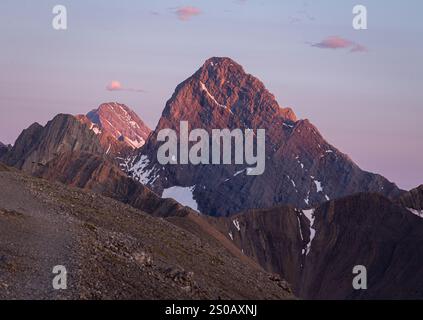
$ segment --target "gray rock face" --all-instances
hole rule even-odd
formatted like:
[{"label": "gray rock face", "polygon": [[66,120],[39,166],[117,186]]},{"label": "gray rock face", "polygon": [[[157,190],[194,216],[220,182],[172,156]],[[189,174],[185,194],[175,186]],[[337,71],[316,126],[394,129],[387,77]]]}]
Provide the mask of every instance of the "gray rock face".
[{"label": "gray rock face", "polygon": [[[245,72],[242,67],[229,58],[211,58],[192,76],[179,85],[166,105],[158,125],[136,157],[128,158],[126,170],[128,174],[145,184],[160,195],[164,189],[176,186],[193,187],[193,195],[201,212],[208,215],[225,216],[247,209],[256,208],[266,208],[281,204],[288,204],[300,208],[312,207],[328,200],[360,192],[378,192],[387,196],[398,196],[401,192],[398,187],[381,176],[363,171],[347,156],[328,143],[308,120],[298,120],[290,108],[280,108],[273,95],[267,91],[262,82]],[[210,134],[212,129],[266,129],[266,170],[262,176],[246,176],[247,165],[160,165],[157,160],[157,151],[161,143],[156,142],[158,133],[161,129],[169,128],[179,132],[180,121],[188,121],[190,129],[203,128]]]}]

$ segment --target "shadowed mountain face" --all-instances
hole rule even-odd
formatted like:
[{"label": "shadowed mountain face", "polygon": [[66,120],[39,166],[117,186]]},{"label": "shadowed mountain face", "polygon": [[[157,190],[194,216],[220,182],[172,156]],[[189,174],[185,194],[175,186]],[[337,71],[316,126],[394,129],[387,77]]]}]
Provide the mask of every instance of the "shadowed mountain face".
[{"label": "shadowed mountain face", "polygon": [[135,112],[125,105],[112,102],[114,103],[104,103],[97,109],[93,110],[86,115],[78,115],[77,118],[82,122],[88,125],[90,129],[97,135],[102,145],[106,152],[121,157],[126,156],[134,150],[143,146],[151,131]]},{"label": "shadowed mountain face", "polygon": [[[423,255],[423,219],[406,208],[382,196],[375,194],[359,194],[345,198],[328,202],[313,210],[299,210],[288,207],[277,207],[272,209],[248,211],[230,218],[208,219],[217,229],[240,248],[243,253],[259,262],[266,270],[281,274],[291,283],[297,296],[306,299],[423,299],[423,265],[421,260]],[[369,286],[367,290],[354,290],[352,284],[354,275],[353,268],[358,265],[366,266]]]},{"label": "shadowed mountain face", "polygon": [[[401,190],[381,176],[363,171],[346,156],[325,141],[316,128],[307,120],[298,120],[290,108],[280,108],[273,95],[267,91],[262,82],[245,72],[242,67],[229,58],[211,58],[192,76],[177,87],[172,97],[167,103],[158,125],[138,155],[127,160],[127,173],[160,194],[166,189],[176,186],[190,188],[201,212],[210,215],[229,215],[246,209],[271,207],[280,204],[289,204],[299,208],[311,207],[329,200],[360,192],[377,192],[387,196],[397,196]],[[266,129],[266,170],[262,176],[247,176],[247,165],[160,165],[157,160],[157,152],[162,142],[157,142],[157,136],[160,130],[169,128],[179,132],[180,121],[188,121],[190,130],[200,128],[205,129],[210,135],[212,129]]]},{"label": "shadowed mountain face", "polygon": [[6,153],[10,150],[11,146],[8,146],[4,144],[1,141],[0,143],[0,158]]}]

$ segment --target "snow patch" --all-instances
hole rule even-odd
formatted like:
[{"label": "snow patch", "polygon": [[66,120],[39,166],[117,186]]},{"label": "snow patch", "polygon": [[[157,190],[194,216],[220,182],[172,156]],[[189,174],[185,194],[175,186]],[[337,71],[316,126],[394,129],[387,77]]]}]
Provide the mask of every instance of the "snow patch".
[{"label": "snow patch", "polygon": [[419,210],[411,208],[408,208],[406,209],[415,215],[421,218],[423,218],[423,210]]},{"label": "snow patch", "polygon": [[240,229],[241,231],[239,222],[236,218],[234,221],[233,219],[233,223],[237,230],[240,231]]},{"label": "snow patch", "polygon": [[310,203],[310,199],[309,198],[310,194],[310,190],[307,194],[307,196],[304,200],[307,205],[311,204]]},{"label": "snow patch", "polygon": [[317,189],[317,193],[322,192],[323,190],[321,182],[317,180],[312,181],[315,183]]},{"label": "snow patch", "polygon": [[308,210],[304,210],[302,211],[305,216],[306,216],[310,223],[310,238],[309,242],[306,247],[305,254],[307,255],[310,253],[312,241],[314,240],[316,234],[316,230],[312,227],[314,227],[315,218],[314,213],[315,213],[315,209],[312,209]]},{"label": "snow patch", "polygon": [[197,203],[194,199],[193,192],[195,189],[195,185],[191,187],[185,187],[175,186],[170,188],[164,189],[162,196],[162,198],[172,198],[177,201],[181,204],[188,207],[192,208],[194,210],[198,211],[198,205]]},{"label": "snow patch", "polygon": [[299,159],[298,155],[296,158],[298,163],[301,167],[303,170],[305,166],[304,165]]},{"label": "snow patch", "polygon": [[233,235],[230,231],[229,233],[229,237],[230,237],[232,241],[234,240]]},{"label": "snow patch", "polygon": [[210,93],[204,83],[200,81],[201,89],[206,92],[206,93],[213,102],[218,106],[227,110],[231,113],[233,112],[228,108],[228,107],[217,102],[216,98]]},{"label": "snow patch", "polygon": [[159,170],[154,167],[148,170],[147,169],[147,168],[150,163],[150,161],[146,155],[142,155],[139,161],[128,170],[133,174],[133,175],[135,179],[145,185],[149,184],[153,184],[159,177],[158,172]]},{"label": "snow patch", "polygon": [[235,177],[244,172],[245,170],[246,172],[246,169],[242,169],[244,170],[241,170],[237,172],[233,175]]},{"label": "snow patch", "polygon": [[304,239],[302,232],[300,219],[298,215],[297,216],[298,223],[300,235],[301,236],[301,240],[305,240]]}]

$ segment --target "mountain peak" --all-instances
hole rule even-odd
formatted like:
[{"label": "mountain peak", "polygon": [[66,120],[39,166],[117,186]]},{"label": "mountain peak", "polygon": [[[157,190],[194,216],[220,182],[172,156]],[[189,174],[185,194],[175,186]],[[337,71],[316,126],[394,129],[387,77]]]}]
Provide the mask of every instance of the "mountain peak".
[{"label": "mountain peak", "polygon": [[231,128],[238,127],[255,129],[279,119],[275,125],[282,126],[283,121],[296,122],[297,118],[291,108],[281,108],[277,102],[274,95],[270,93],[259,79],[245,72],[243,67],[232,59],[225,57],[212,57],[205,62],[194,74],[177,87],[173,96],[167,103],[157,129],[168,127],[174,128],[178,125],[180,120],[189,120],[196,127],[218,128],[223,127]]},{"label": "mountain peak", "polygon": [[100,135],[100,140],[107,149],[111,143],[114,153],[119,153],[117,149],[113,146],[118,142],[122,142],[122,144],[132,149],[136,149],[142,146],[147,138],[151,131],[145,123],[139,118],[137,114],[126,105],[115,102],[102,103],[98,108],[91,111],[85,116],[77,116],[80,120],[85,123],[98,135]]},{"label": "mountain peak", "polygon": [[232,72],[236,71],[240,72],[245,73],[245,72],[242,66],[232,59],[227,57],[213,57],[206,60],[201,69],[212,69],[216,70],[217,69],[230,71],[229,70],[230,66]]}]

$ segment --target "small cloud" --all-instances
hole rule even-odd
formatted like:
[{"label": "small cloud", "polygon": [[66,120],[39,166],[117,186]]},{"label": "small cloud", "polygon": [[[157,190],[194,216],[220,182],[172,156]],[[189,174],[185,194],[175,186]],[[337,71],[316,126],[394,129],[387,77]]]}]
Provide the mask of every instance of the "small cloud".
[{"label": "small cloud", "polygon": [[359,44],[355,44],[350,50],[350,52],[354,53],[355,52],[366,52],[368,51],[367,47],[364,46]]},{"label": "small cloud", "polygon": [[106,86],[106,89],[109,91],[119,91],[136,92],[144,92],[144,90],[140,89],[131,88],[127,88],[123,87],[121,83],[118,81],[114,81],[116,80],[112,81]]},{"label": "small cloud", "polygon": [[106,87],[108,91],[117,91],[122,90],[122,87],[120,82],[118,81],[112,81],[111,83],[106,86],[108,87]]},{"label": "small cloud", "polygon": [[337,36],[332,36],[325,39],[320,42],[311,44],[312,48],[313,47],[324,49],[330,49],[334,50],[341,49],[349,49],[349,51],[353,53],[358,52],[366,52],[367,48],[364,46],[344,38]]},{"label": "small cloud", "polygon": [[183,6],[185,7],[180,7],[175,10],[175,14],[176,14],[179,20],[183,21],[187,21],[189,20],[193,17],[201,14],[201,10],[198,8],[191,6]]}]

